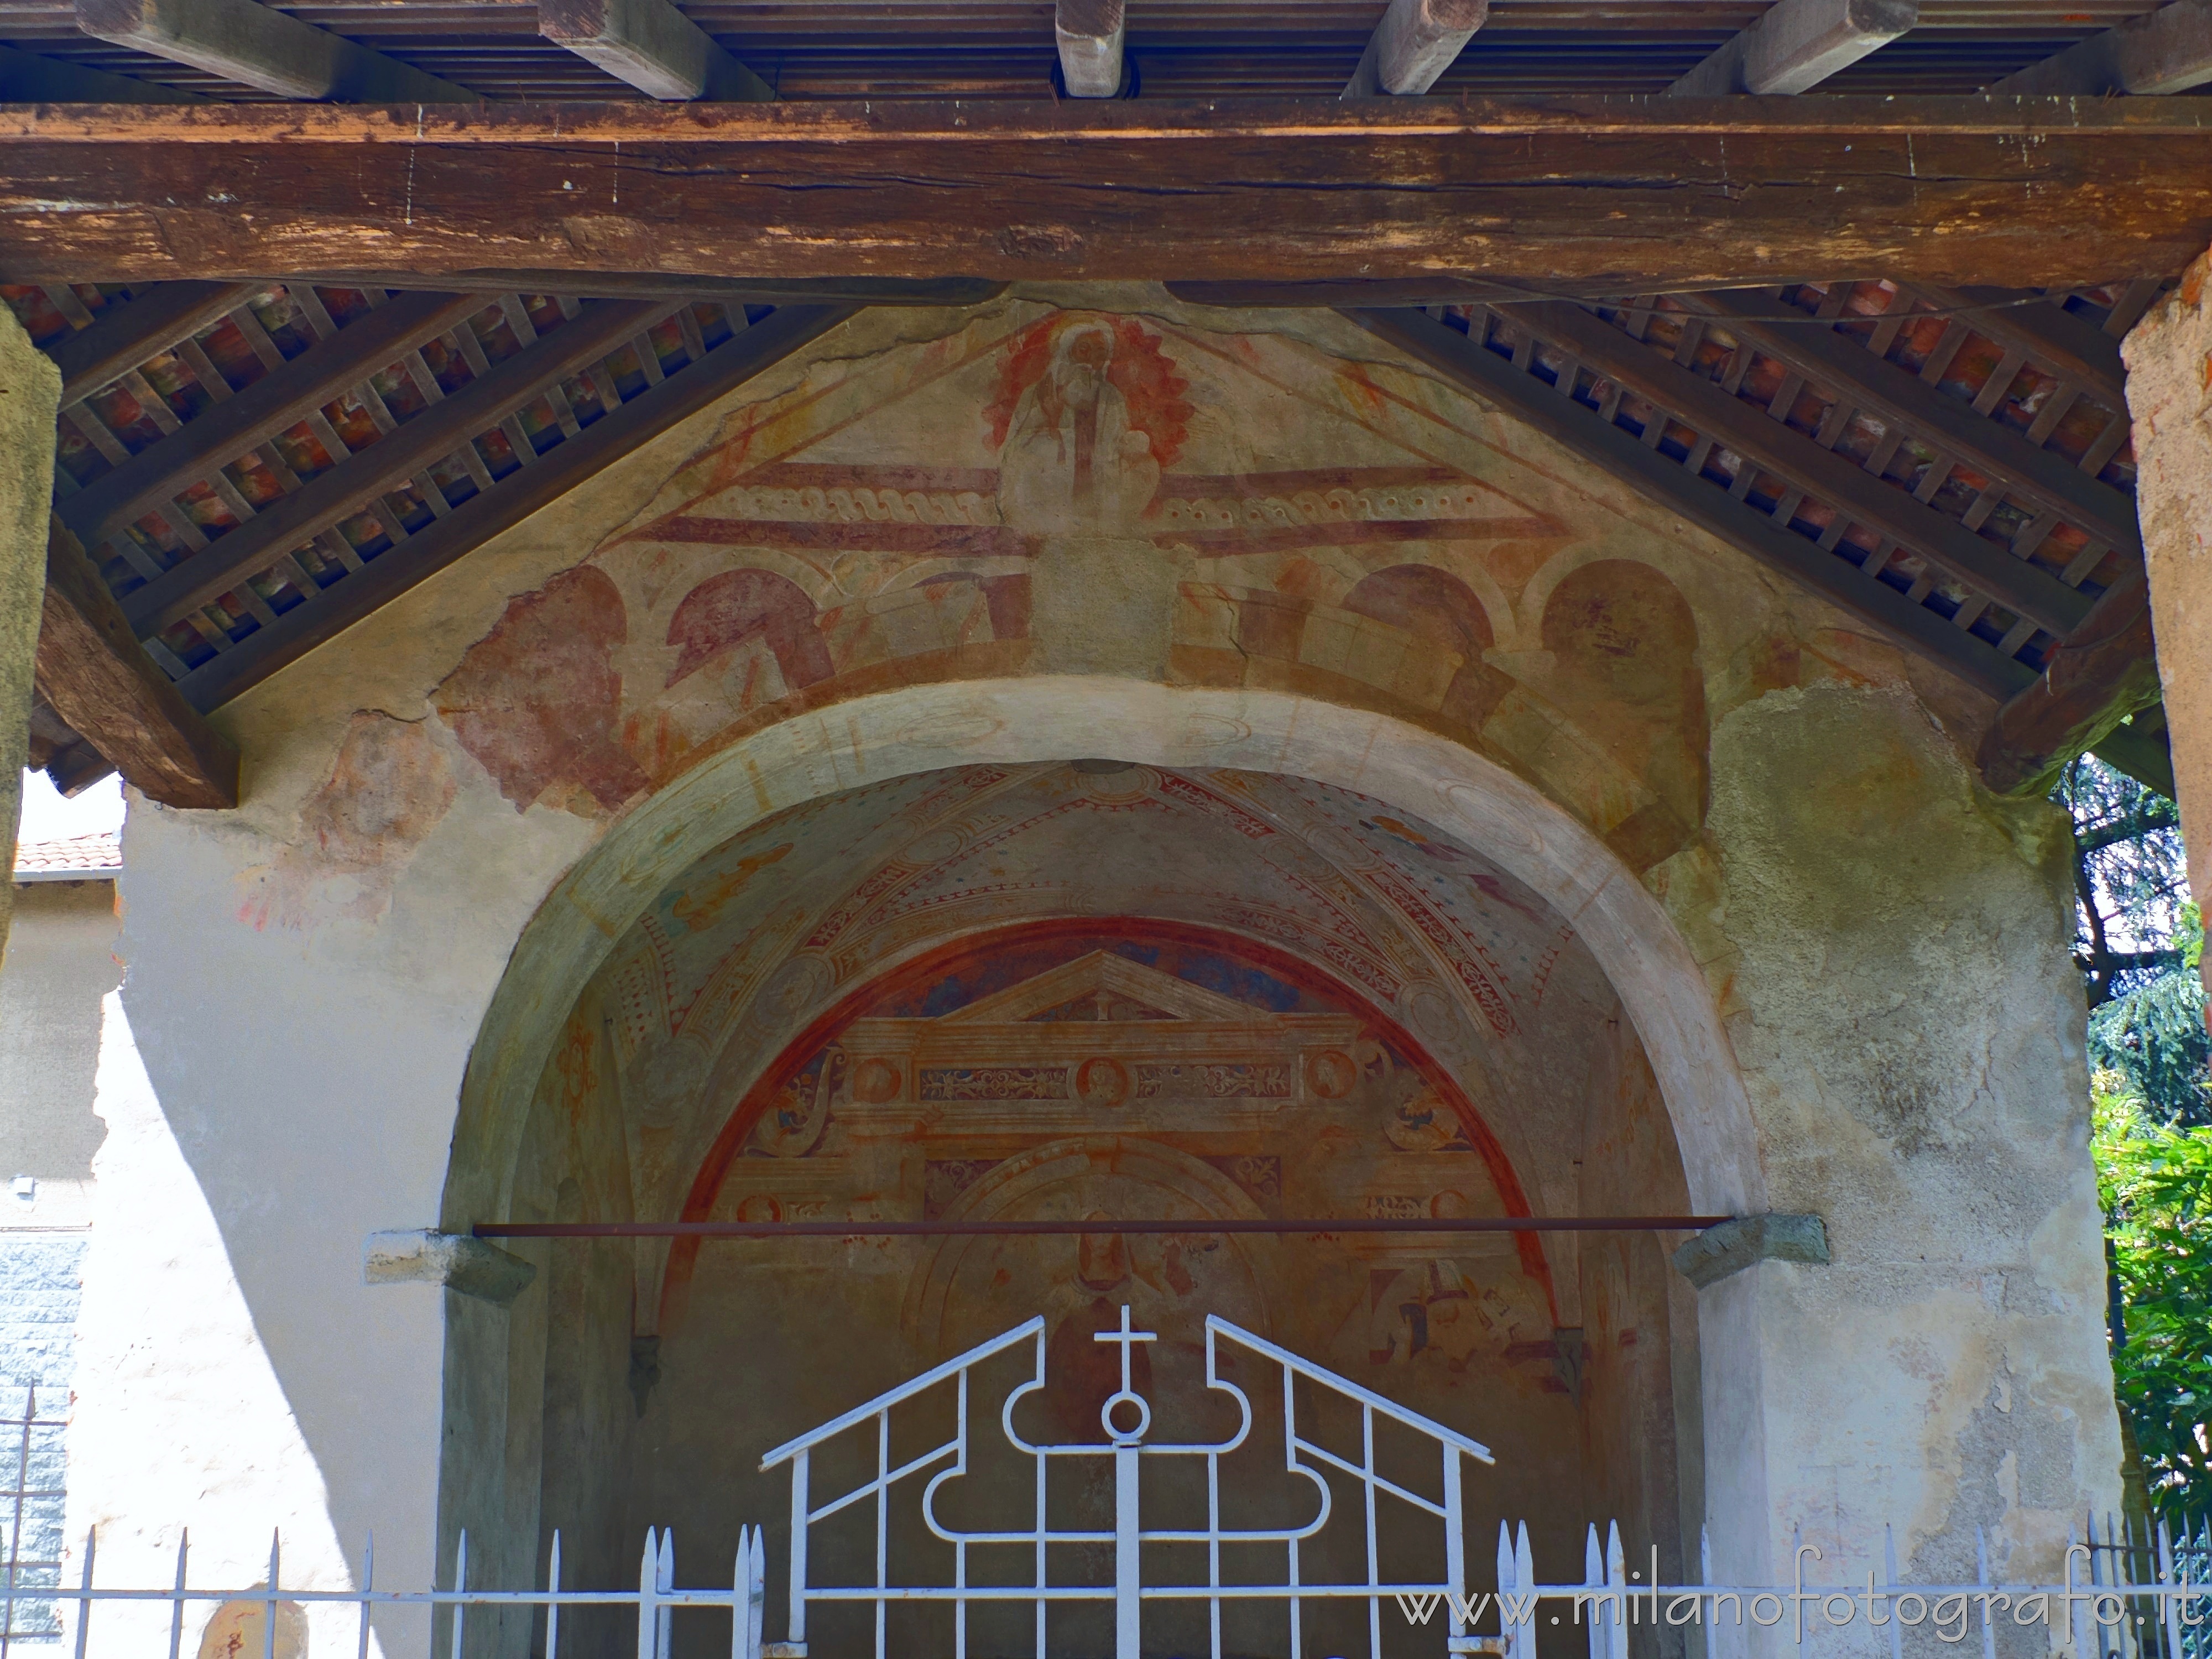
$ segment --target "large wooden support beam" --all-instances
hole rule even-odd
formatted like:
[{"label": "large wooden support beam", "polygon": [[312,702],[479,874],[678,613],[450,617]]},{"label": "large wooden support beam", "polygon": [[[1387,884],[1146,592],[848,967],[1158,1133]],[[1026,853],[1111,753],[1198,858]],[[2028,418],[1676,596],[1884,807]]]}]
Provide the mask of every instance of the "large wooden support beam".
[{"label": "large wooden support beam", "polygon": [[252,297],[264,284],[185,281],[157,285],[149,292],[102,311],[88,327],[47,348],[63,374],[62,404],[64,408],[106,386],[188,336],[210,325]]},{"label": "large wooden support beam", "polygon": [[1212,104],[1100,101],[551,106],[522,102],[376,109],[244,106],[0,108],[0,274],[10,280],[140,280],[349,270],[613,270],[756,278],[897,277],[1229,279],[1265,270],[1277,282],[1459,276],[1662,291],[1872,270],[1917,281],[2051,285],[2171,274],[2212,237],[2212,103],[2194,98],[2089,101],[1833,97],[1812,99],[1269,100]]},{"label": "large wooden support beam", "polygon": [[205,101],[199,94],[117,74],[92,66],[0,46],[0,103],[77,102],[94,103],[198,103]]},{"label": "large wooden support beam", "polygon": [[1772,321],[1777,307],[1769,295],[1717,291],[1678,296],[1686,309],[1718,321],[1736,339],[1818,383],[1846,396],[1852,404],[1890,426],[1901,427],[1932,440],[2040,511],[2057,514],[2107,544],[2141,556],[2142,548],[2133,501],[2121,491],[2090,477],[2064,457],[2030,442],[2009,427],[1930,388],[1917,377],[1814,320]]},{"label": "large wooden support beam", "polygon": [[2138,570],[2121,579],[2103,594],[2081,624],[2061,641],[2037,681],[2003,703],[1982,745],[1978,760],[1989,787],[2001,793],[2027,795],[2045,793],[2062,769],[2082,753],[2109,745],[2130,773],[2171,798],[2174,791],[2169,756],[2161,771],[2146,779],[2141,773],[2163,749],[2106,742],[2130,715],[2160,702],[2160,677],[2155,659],[2148,581]]},{"label": "large wooden support beam", "polygon": [[2110,28],[1997,82],[1987,89],[1993,94],[2099,95],[2112,93],[2154,95],[2176,94],[2212,82],[2212,0],[2172,0],[2160,9]]},{"label": "large wooden support beam", "polygon": [[1772,516],[1729,493],[1694,480],[1680,464],[1442,322],[1413,310],[1346,310],[1345,316],[1607,471],[1665,507],[1834,604],[1900,647],[1939,665],[2001,702],[2033,680],[2033,671],[1959,630],[1945,619],[1890,586],[1865,578],[1841,559],[1776,523]]},{"label": "large wooden support beam", "polygon": [[[561,272],[561,290],[580,297],[686,300],[729,305],[855,305],[874,307],[962,307],[988,303],[1006,291],[1006,283],[969,277],[917,278],[845,277],[758,280],[740,276],[707,277],[651,272],[591,270]],[[326,273],[317,279],[339,286],[405,290],[443,289],[492,295],[534,291],[548,276],[544,270],[479,269],[441,273],[434,278],[420,272],[385,270]]]},{"label": "large wooden support beam", "polygon": [[52,708],[129,782],[149,798],[171,806],[230,809],[239,802],[240,756],[152,664],[75,537],[57,519],[49,541],[45,596],[37,648],[37,684]]},{"label": "large wooden support beam", "polygon": [[253,0],[76,0],[76,24],[84,33],[203,70],[283,98],[367,103],[474,101],[475,94]]},{"label": "large wooden support beam", "polygon": [[1802,93],[1912,29],[1917,22],[1918,0],[1778,0],[1766,12],[1678,80],[1668,90],[1677,97]]},{"label": "large wooden support beam", "polygon": [[60,516],[88,544],[97,546],[146,512],[164,508],[179,493],[216,468],[293,426],[374,373],[460,323],[486,304],[483,296],[420,293],[402,295],[295,358],[170,435],[100,476],[59,503]]},{"label": "large wooden support beam", "polygon": [[543,454],[536,463],[477,495],[269,627],[250,635],[186,677],[179,688],[198,708],[213,709],[331,638],[640,447],[844,321],[857,307],[788,307],[773,313]]},{"label": "large wooden support beam", "polygon": [[1084,99],[1107,99],[1117,96],[1123,89],[1127,73],[1123,52],[1126,18],[1125,0],[1054,0],[1054,33],[1061,82],[1069,96]]},{"label": "large wooden support beam", "polygon": [[1377,24],[1341,97],[1346,99],[1387,95],[1414,95],[1426,93],[1450,66],[1487,17],[1488,0],[1392,0]]},{"label": "large wooden support beam", "polygon": [[649,96],[665,100],[769,101],[776,96],[767,82],[725,50],[669,0],[538,0],[538,33],[563,46]]}]

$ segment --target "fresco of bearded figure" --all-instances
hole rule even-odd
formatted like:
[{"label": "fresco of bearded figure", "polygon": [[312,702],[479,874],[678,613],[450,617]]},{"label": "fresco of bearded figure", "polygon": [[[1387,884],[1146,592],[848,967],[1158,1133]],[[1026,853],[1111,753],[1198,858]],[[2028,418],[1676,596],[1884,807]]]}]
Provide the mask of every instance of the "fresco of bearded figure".
[{"label": "fresco of bearded figure", "polygon": [[1115,349],[1114,333],[1103,325],[1082,324],[1068,327],[1055,338],[1048,367],[1039,380],[1024,392],[1014,410],[1001,454],[1000,501],[1003,520],[1015,528],[1063,533],[1129,526],[1152,498],[1161,473],[1148,434],[1132,426],[1127,400],[1108,378]]}]

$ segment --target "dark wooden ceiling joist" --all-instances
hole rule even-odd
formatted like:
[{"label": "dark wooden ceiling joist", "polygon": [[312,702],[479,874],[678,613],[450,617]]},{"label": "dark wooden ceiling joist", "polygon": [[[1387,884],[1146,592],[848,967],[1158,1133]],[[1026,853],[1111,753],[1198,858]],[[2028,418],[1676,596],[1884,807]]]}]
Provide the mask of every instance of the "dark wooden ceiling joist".
[{"label": "dark wooden ceiling joist", "polygon": [[768,83],[717,43],[669,0],[538,0],[538,33],[647,95],[663,100],[770,101],[776,95]]},{"label": "dark wooden ceiling joist", "polygon": [[1855,64],[1910,31],[1918,21],[1918,0],[1780,0],[1668,88],[1672,96],[1800,94]]},{"label": "dark wooden ceiling joist", "polygon": [[473,101],[475,93],[254,0],[76,0],[76,24],[87,35],[194,68],[279,98],[386,103]]},{"label": "dark wooden ceiling joist", "polygon": [[[1718,385],[1642,343],[1639,329],[1556,303],[1478,308],[1468,318],[1414,310],[1347,311],[1353,319],[1692,520],[2000,702],[1982,760],[1990,786],[2007,793],[2033,792],[2085,750],[2166,794],[2172,793],[2172,769],[2155,706],[2160,694],[2139,548],[2131,523],[2102,524],[2127,498],[2005,430],[1986,409],[1966,407],[1836,332],[1747,321],[1778,314],[1774,295],[1675,296],[1694,322],[1677,337],[1674,357],[1695,350],[1703,319],[1726,326],[1735,341]],[[1847,490],[1848,461],[1825,473],[1809,458],[1862,411],[1892,423],[1893,432],[1932,434],[2026,507],[2047,500],[2091,538],[2071,569],[2118,570],[2096,600],[1946,518],[1947,534],[1929,535],[1936,514],[1864,469]],[[1795,404],[1798,388],[1825,376],[1832,384],[1819,434],[1809,435],[1736,392],[1757,356],[1796,367],[1773,399]],[[2022,600],[2027,586],[2066,592],[2069,620],[2037,632],[2027,610],[1994,641],[1988,623]],[[1936,574],[1963,537],[1992,557],[1953,564],[1949,615],[1935,606]],[[1881,495],[1921,509],[1917,524],[1883,518]],[[2112,558],[2098,558],[2098,528],[2127,532]],[[1814,490],[1844,509],[1819,528]],[[1907,586],[1893,578],[1901,557],[1919,562],[1921,574]],[[1938,449],[1918,476],[1942,477],[1952,463]],[[2005,360],[1991,373],[2001,394],[2016,372]],[[1875,549],[1854,552],[1845,524]]]},{"label": "dark wooden ceiling joist", "polygon": [[337,527],[371,501],[468,445],[514,410],[532,404],[564,380],[663,320],[677,307],[667,302],[606,301],[588,303],[579,318],[547,334],[375,442],[356,452],[163,574],[122,597],[125,614],[144,637],[186,619],[301,544]]},{"label": "dark wooden ceiling joist", "polygon": [[204,101],[198,94],[122,75],[94,66],[0,46],[0,103],[67,102],[107,103],[137,102],[194,103]]},{"label": "dark wooden ceiling joist", "polygon": [[1443,320],[1417,310],[1346,311],[1352,320],[1492,404],[1553,438],[1698,526],[1832,602],[1902,647],[1937,664],[1995,698],[2005,699],[2033,682],[2036,670],[2005,654],[1808,537],[1776,521],[1781,516],[1705,479],[1620,419],[1618,412],[1562,392],[1555,382],[1540,377],[1534,351],[1506,356]]},{"label": "dark wooden ceiling joist", "polygon": [[2036,64],[1997,80],[1989,89],[1998,94],[2066,94],[2094,96],[2114,93],[2151,95],[2180,93],[2212,81],[2212,0],[2169,0],[2168,3],[2100,33]]},{"label": "dark wooden ceiling joist", "polygon": [[61,403],[64,408],[113,381],[178,341],[208,326],[247,301],[262,285],[252,283],[179,282],[156,285],[145,294],[103,311],[88,327],[58,343],[50,353],[63,373]]},{"label": "dark wooden ceiling joist", "polygon": [[168,437],[101,475],[58,503],[61,517],[88,545],[98,546],[148,511],[160,511],[213,471],[308,417],[365,379],[484,308],[485,297],[430,292],[401,295],[222,402]]},{"label": "dark wooden ceiling joist", "polygon": [[51,534],[36,665],[38,696],[82,739],[48,759],[58,786],[72,791],[112,768],[151,799],[178,807],[228,808],[239,804],[240,755],[151,662],[76,538],[57,519]]},{"label": "dark wooden ceiling joist", "polygon": [[680,368],[425,529],[384,553],[185,676],[178,689],[198,708],[213,709],[356,623],[442,568],[844,321],[855,307],[787,307],[775,311]]},{"label": "dark wooden ceiling joist", "polygon": [[1555,301],[1512,307],[1512,317],[1569,351],[1581,364],[1675,414],[1696,431],[1780,477],[1787,486],[1824,500],[1874,532],[1924,554],[1954,576],[2056,635],[2065,635],[2088,612],[2091,599],[1854,463],[1799,434],[1764,410],[1665,358],[1580,308]]},{"label": "dark wooden ceiling joist", "polygon": [[[1718,291],[1675,296],[1686,310],[1722,322],[1734,337],[1830,387],[1885,423],[1912,432],[1996,480],[2022,501],[2077,523],[2106,543],[2141,559],[2142,549],[2134,501],[2125,494],[2085,474],[2079,466],[1965,404],[1940,395],[1922,379],[1808,317],[1775,321],[1778,310],[1771,294]],[[1977,313],[1966,319],[1978,328],[1986,314]]]},{"label": "dark wooden ceiling joist", "polygon": [[[2203,99],[1954,100],[1827,96],[1793,99],[1388,100],[1194,105],[1117,100],[1042,105],[847,104],[13,108],[0,110],[0,272],[17,280],[143,281],[398,267],[426,274],[500,265],[548,272],[616,268],[775,280],[847,276],[1230,280],[1263,269],[1282,282],[1481,273],[1498,279],[1665,290],[1856,271],[1947,283],[2065,284],[2167,274],[2212,241],[2212,104]],[[205,191],[211,168],[223,171],[223,200]]]}]

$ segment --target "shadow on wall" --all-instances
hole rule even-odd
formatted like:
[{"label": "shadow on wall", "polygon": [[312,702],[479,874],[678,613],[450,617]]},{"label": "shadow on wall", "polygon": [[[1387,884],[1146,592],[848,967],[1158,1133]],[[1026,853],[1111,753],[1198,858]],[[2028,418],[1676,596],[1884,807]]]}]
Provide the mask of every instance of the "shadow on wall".
[{"label": "shadow on wall", "polygon": [[42,882],[20,886],[0,982],[0,1180],[27,1174],[42,1182],[87,1181],[105,1133],[95,1109],[94,1079],[100,1044],[102,999],[120,983],[121,969],[114,956],[119,927],[111,882]]}]

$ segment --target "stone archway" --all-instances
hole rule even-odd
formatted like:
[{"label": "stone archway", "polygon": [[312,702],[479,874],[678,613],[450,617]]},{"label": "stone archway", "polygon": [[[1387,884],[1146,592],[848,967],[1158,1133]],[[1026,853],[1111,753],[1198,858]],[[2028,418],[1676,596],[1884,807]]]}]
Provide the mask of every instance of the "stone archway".
[{"label": "stone archway", "polygon": [[1176,689],[1125,679],[1049,677],[927,686],[862,697],[779,723],[724,747],[625,813],[555,889],[524,931],[484,1020],[464,1084],[441,1218],[451,1230],[504,1217],[531,1093],[556,1042],[565,1014],[623,931],[672,876],[751,823],[813,797],[963,762],[1066,760],[1099,752],[1148,764],[1284,772],[1358,791],[1425,819],[1480,849],[1572,921],[1613,985],[1649,1055],[1680,1146],[1692,1204],[1700,1213],[1749,1212],[1765,1208],[1765,1184],[1748,1100],[1705,978],[1662,906],[1608,848],[1528,783],[1450,740],[1387,716],[1262,690]]}]

